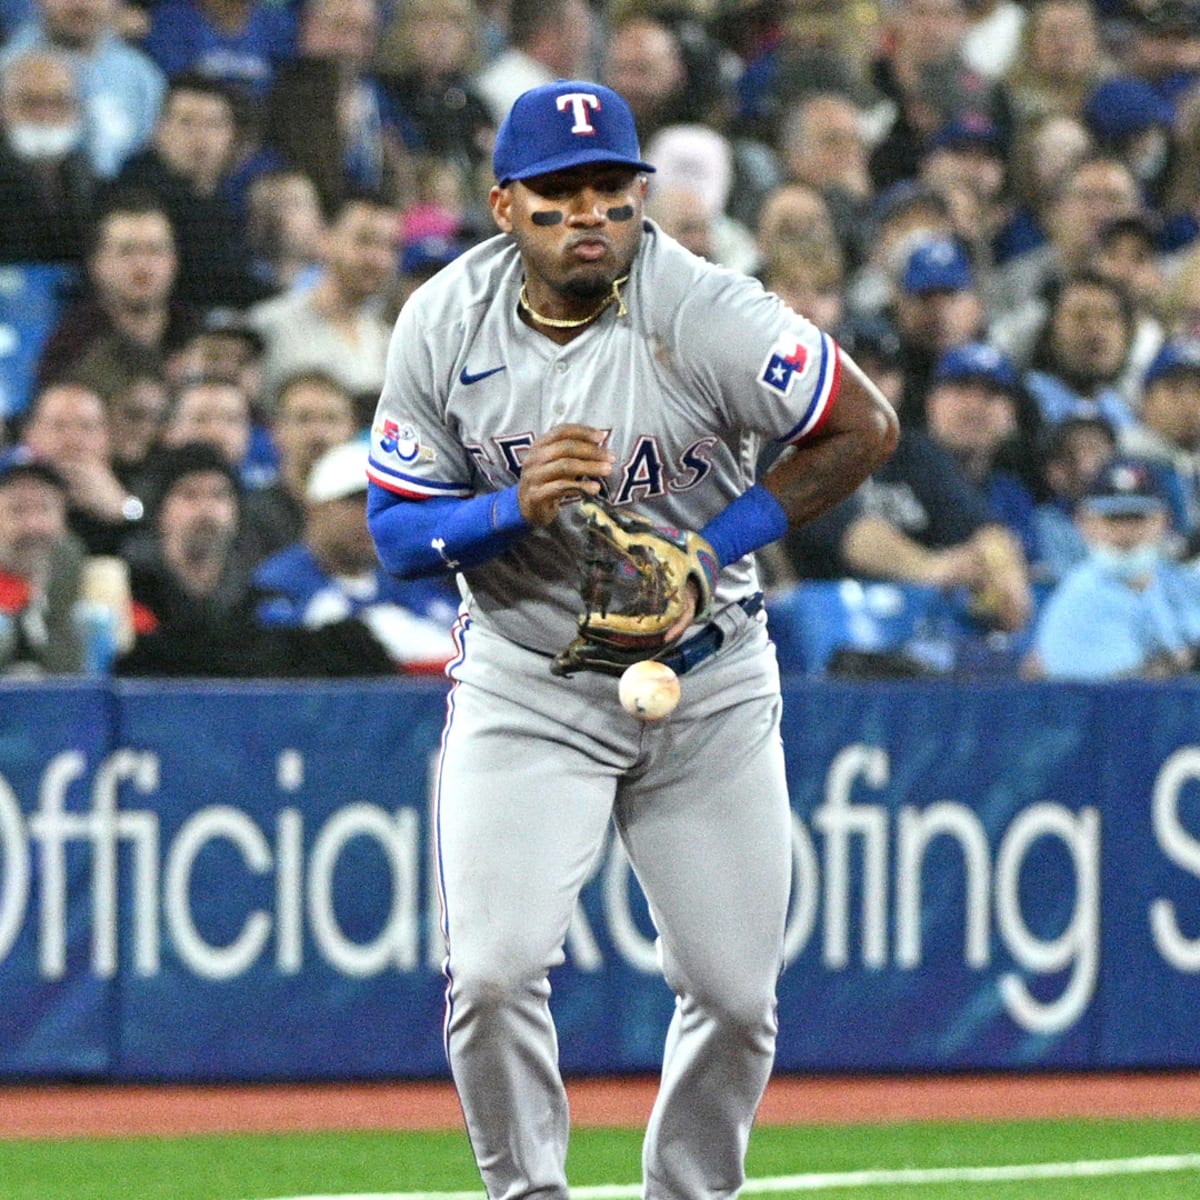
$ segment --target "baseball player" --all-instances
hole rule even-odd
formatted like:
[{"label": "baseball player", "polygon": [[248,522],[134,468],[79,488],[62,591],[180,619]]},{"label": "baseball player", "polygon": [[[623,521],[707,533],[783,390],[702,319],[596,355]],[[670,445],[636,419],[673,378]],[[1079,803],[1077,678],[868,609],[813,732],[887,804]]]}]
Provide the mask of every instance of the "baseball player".
[{"label": "baseball player", "polygon": [[[523,93],[497,132],[490,206],[500,234],[469,250],[414,293],[398,316],[371,440],[369,522],[383,565],[405,578],[455,571],[463,597],[437,786],[435,830],[448,984],[444,1041],[478,1165],[491,1198],[566,1198],[567,1101],[558,1066],[548,972],[562,961],[568,920],[613,822],[651,906],[665,979],[678,998],[666,1039],[660,1089],[644,1142],[645,1196],[653,1200],[733,1196],[742,1184],[748,1135],[775,1057],[775,1002],[790,884],[790,816],[779,727],[780,685],[751,553],[841,500],[893,450],[898,426],[887,401],[830,338],[747,278],[697,259],[642,216],[649,179],[627,103],[595,82],[559,81]],[[562,653],[579,632],[586,515],[594,500],[681,531],[690,575],[658,656],[679,672],[683,698],[667,720],[641,723],[620,707],[616,678]],[[760,452],[773,442],[784,448],[762,483],[754,477]]]}]

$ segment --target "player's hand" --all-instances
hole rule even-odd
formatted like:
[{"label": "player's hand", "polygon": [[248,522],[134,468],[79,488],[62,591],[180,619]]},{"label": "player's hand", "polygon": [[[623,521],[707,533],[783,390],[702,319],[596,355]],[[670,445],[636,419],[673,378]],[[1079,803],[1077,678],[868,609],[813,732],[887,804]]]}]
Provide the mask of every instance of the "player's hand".
[{"label": "player's hand", "polygon": [[543,528],[553,522],[563,501],[585,495],[596,496],[600,491],[600,481],[612,472],[615,456],[603,446],[607,431],[583,425],[561,425],[553,428],[535,441],[523,457],[517,495],[521,514],[530,525]]},{"label": "player's hand", "polygon": [[683,607],[679,618],[668,631],[665,637],[667,645],[674,642],[681,638],[694,622],[700,597],[699,589],[693,580],[689,580],[686,586],[686,593],[682,602]]}]

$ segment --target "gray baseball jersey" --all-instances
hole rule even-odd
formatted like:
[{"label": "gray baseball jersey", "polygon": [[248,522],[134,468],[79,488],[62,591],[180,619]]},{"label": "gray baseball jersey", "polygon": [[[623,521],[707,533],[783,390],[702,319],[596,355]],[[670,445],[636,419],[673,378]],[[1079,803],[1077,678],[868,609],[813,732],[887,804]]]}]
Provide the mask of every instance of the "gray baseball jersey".
[{"label": "gray baseball jersey", "polygon": [[[757,455],[767,439],[800,440],[820,424],[837,389],[838,357],[833,341],[749,277],[708,266],[648,223],[625,292],[627,317],[606,316],[592,329],[562,347],[527,328],[517,317],[517,298],[524,274],[512,239],[499,235],[463,255],[423,286],[400,314],[390,346],[386,379],[372,433],[369,475],[374,482],[404,497],[465,497],[515,484],[522,454],[538,435],[561,423],[579,423],[610,430],[607,446],[617,455],[616,471],[606,482],[609,499],[671,526],[698,529],[753,484]],[[471,617],[524,646],[555,654],[573,636],[578,605],[578,533],[570,520],[558,522],[469,574]],[[723,571],[715,607],[755,590],[753,561],[748,558]]]},{"label": "gray baseball jersey", "polygon": [[[659,1093],[643,1150],[646,1200],[727,1200],[742,1184],[747,1137],[774,1058],[775,1002],[790,884],[789,806],[779,729],[779,677],[762,619],[735,603],[757,588],[752,558],[724,567],[716,594],[722,649],[683,677],[683,699],[668,721],[646,726],[620,709],[615,679],[585,671],[565,680],[550,675],[548,659],[576,633],[581,539],[575,506],[567,504],[549,527],[530,532],[488,563],[469,570],[436,792],[435,833],[448,980],[446,1046],[480,1171],[493,1200],[566,1200],[567,1105],[549,1006],[548,971],[561,961],[571,915],[611,827],[615,827],[651,906],[665,978],[679,999],[667,1038]],[[522,323],[516,314],[523,269],[514,243],[500,236],[468,252],[415,293],[399,316],[371,442],[370,479],[402,497],[468,497],[514,485],[525,449],[555,425],[575,422],[605,429],[618,464],[606,483],[609,497],[670,525],[699,529],[749,487],[765,439],[801,440],[821,423],[837,391],[838,351],[833,341],[746,277],[710,267],[649,224],[623,293],[627,313],[611,304],[592,325],[562,347]]]}]

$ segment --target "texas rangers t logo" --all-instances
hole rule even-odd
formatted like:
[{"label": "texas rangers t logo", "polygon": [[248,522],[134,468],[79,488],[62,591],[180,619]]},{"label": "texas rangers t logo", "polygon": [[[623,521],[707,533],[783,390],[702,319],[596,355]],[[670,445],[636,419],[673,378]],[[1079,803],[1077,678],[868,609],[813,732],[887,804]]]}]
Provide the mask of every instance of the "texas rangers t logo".
[{"label": "texas rangers t logo", "polygon": [[571,109],[574,121],[571,133],[583,135],[593,135],[597,132],[590,121],[588,109],[599,110],[601,106],[598,97],[591,93],[566,93],[556,98],[557,109],[561,112]]}]

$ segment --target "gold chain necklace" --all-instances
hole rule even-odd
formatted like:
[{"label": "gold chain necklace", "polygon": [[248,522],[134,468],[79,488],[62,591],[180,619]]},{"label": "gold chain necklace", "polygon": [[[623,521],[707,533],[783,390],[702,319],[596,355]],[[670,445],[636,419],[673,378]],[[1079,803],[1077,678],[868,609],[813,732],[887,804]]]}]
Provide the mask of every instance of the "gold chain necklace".
[{"label": "gold chain necklace", "polygon": [[547,317],[537,312],[530,303],[527,292],[527,282],[523,283],[518,298],[519,305],[537,323],[557,329],[572,329],[581,327],[593,321],[614,301],[618,304],[618,318],[627,315],[627,310],[619,289],[628,279],[627,275],[614,281],[610,293],[592,313],[582,319],[559,319]]}]

